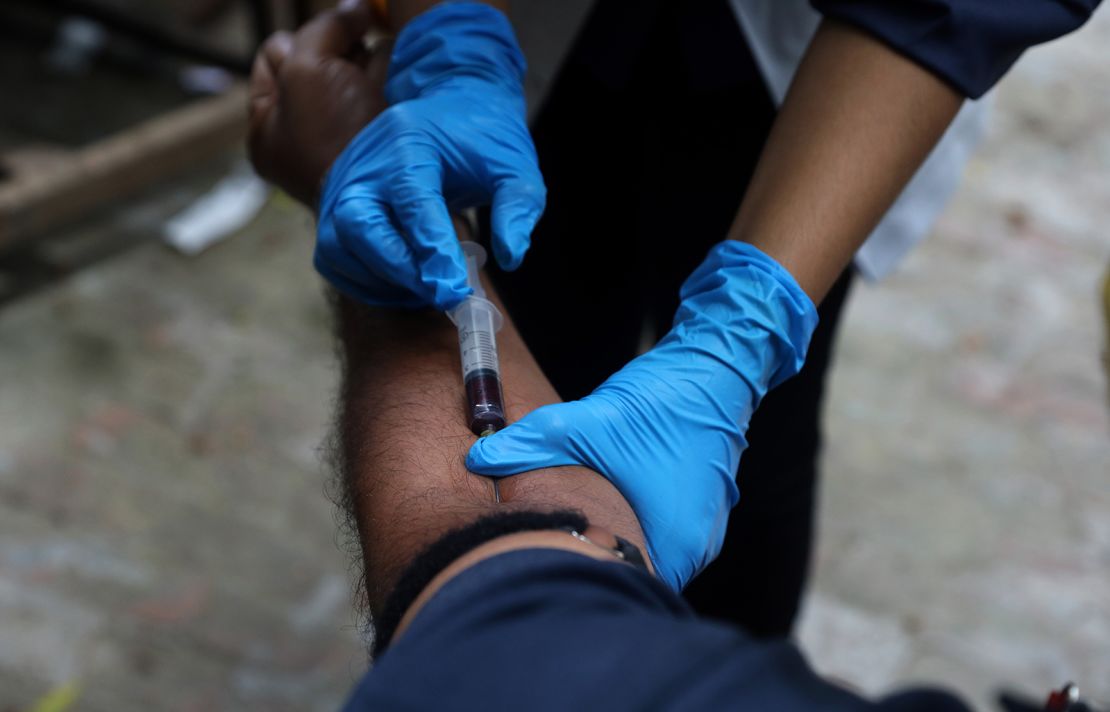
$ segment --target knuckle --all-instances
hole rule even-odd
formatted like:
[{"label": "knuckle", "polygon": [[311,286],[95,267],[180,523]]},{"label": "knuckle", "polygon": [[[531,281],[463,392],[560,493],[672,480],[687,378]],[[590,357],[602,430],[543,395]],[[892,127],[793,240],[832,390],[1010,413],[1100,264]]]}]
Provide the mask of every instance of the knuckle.
[{"label": "knuckle", "polygon": [[443,200],[436,188],[420,178],[402,173],[398,177],[397,184],[393,187],[392,203],[395,210],[410,213],[415,212],[422,213],[426,211],[430,216],[434,215],[436,207],[435,201]]},{"label": "knuckle", "polygon": [[547,189],[542,177],[536,176],[525,176],[514,183],[512,187],[517,199],[523,202],[536,206],[542,207],[546,204]]},{"label": "knuckle", "polygon": [[333,211],[337,222],[343,230],[349,230],[369,228],[377,228],[388,224],[388,217],[378,202],[363,194],[357,195],[341,195]]}]

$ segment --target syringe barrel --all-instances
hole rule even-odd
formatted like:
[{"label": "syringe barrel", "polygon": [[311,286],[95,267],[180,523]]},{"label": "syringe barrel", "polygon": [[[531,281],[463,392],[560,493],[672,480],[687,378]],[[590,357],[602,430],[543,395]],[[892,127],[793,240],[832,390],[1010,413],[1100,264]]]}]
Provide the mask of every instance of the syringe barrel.
[{"label": "syringe barrel", "polygon": [[469,428],[479,436],[505,427],[505,418],[495,333],[501,326],[502,318],[498,309],[489,301],[480,297],[470,296],[448,315],[458,328],[464,386],[466,390]]}]

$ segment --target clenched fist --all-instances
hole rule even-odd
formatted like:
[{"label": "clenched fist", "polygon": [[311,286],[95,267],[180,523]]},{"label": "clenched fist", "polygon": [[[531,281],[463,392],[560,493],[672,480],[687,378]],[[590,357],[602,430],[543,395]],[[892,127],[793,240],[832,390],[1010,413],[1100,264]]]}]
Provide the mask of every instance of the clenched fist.
[{"label": "clenched fist", "polygon": [[375,19],[367,1],[354,0],[317,16],[296,33],[278,32],[266,41],[256,57],[250,81],[250,102],[248,147],[251,161],[259,174],[311,208],[315,208],[322,179],[333,162],[352,138],[386,107],[383,90],[388,64],[388,42],[380,43],[372,53],[363,42]]}]

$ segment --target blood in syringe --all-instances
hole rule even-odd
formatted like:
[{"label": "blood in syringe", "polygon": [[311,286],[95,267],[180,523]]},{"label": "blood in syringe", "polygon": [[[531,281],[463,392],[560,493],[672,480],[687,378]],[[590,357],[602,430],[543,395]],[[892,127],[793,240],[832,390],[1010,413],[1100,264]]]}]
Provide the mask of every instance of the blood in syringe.
[{"label": "blood in syringe", "polygon": [[467,375],[465,386],[469,416],[469,427],[475,435],[484,435],[504,429],[506,423],[504,413],[502,390],[499,375],[494,369],[479,369]]}]

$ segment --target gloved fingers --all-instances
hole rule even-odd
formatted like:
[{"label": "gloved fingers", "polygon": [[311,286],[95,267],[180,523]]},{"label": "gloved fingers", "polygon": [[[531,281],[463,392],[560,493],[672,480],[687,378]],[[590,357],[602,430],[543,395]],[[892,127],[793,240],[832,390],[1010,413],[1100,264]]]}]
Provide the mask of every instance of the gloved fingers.
[{"label": "gloved fingers", "polygon": [[392,192],[391,206],[415,256],[423,292],[433,296],[428,302],[440,310],[447,310],[456,306],[472,292],[467,284],[467,273],[464,259],[445,200],[441,192],[442,176],[434,159],[415,158],[406,166],[404,175]]},{"label": "gloved fingers", "polygon": [[402,308],[417,309],[424,305],[422,301],[406,290],[374,280],[353,279],[334,269],[317,253],[314,262],[315,270],[337,290],[352,299],[371,306],[383,306],[393,308]]},{"label": "gloved fingers", "polygon": [[[389,214],[389,206],[373,197],[366,186],[352,186],[340,196],[333,211],[333,218],[337,241],[348,257],[343,263],[355,262],[364,265],[371,274],[351,276],[366,285],[382,282],[393,287],[398,287],[423,305],[435,303],[436,293],[422,278],[416,257],[410,245],[398,231]],[[394,288],[376,291],[395,292]]]},{"label": "gloved fingers", "polygon": [[466,461],[467,468],[475,473],[488,476],[501,477],[538,469],[570,465],[590,465],[581,461],[575,452],[568,431],[574,421],[578,403],[565,403],[541,407],[498,433],[480,439],[470,448]]},{"label": "gloved fingers", "polygon": [[292,53],[295,43],[294,34],[283,30],[274,33],[265,41],[259,50],[259,55],[264,58],[273,75],[276,76],[286,58]]},{"label": "gloved fingers", "polygon": [[341,3],[339,7],[319,14],[297,32],[292,56],[298,60],[312,61],[320,58],[341,57],[346,56],[362,44],[363,38],[370,29],[373,21],[373,12],[368,3],[359,1]]},{"label": "gloved fingers", "polygon": [[[314,254],[314,264],[318,272],[338,287],[342,284],[358,285],[356,289],[348,286],[342,291],[367,303],[376,303],[380,294],[386,294],[400,289],[399,285],[393,285],[387,282],[345,246],[341,238],[335,211],[330,210],[326,215],[322,215],[318,224],[316,246]],[[405,291],[407,298],[414,298],[410,291]],[[349,206],[346,210],[358,210]]]},{"label": "gloved fingers", "polygon": [[499,185],[493,196],[491,218],[493,236],[492,245],[495,257],[502,268],[511,272],[519,267],[531,243],[531,235],[544,210],[546,199],[546,189],[537,170],[535,174],[508,179]]}]

